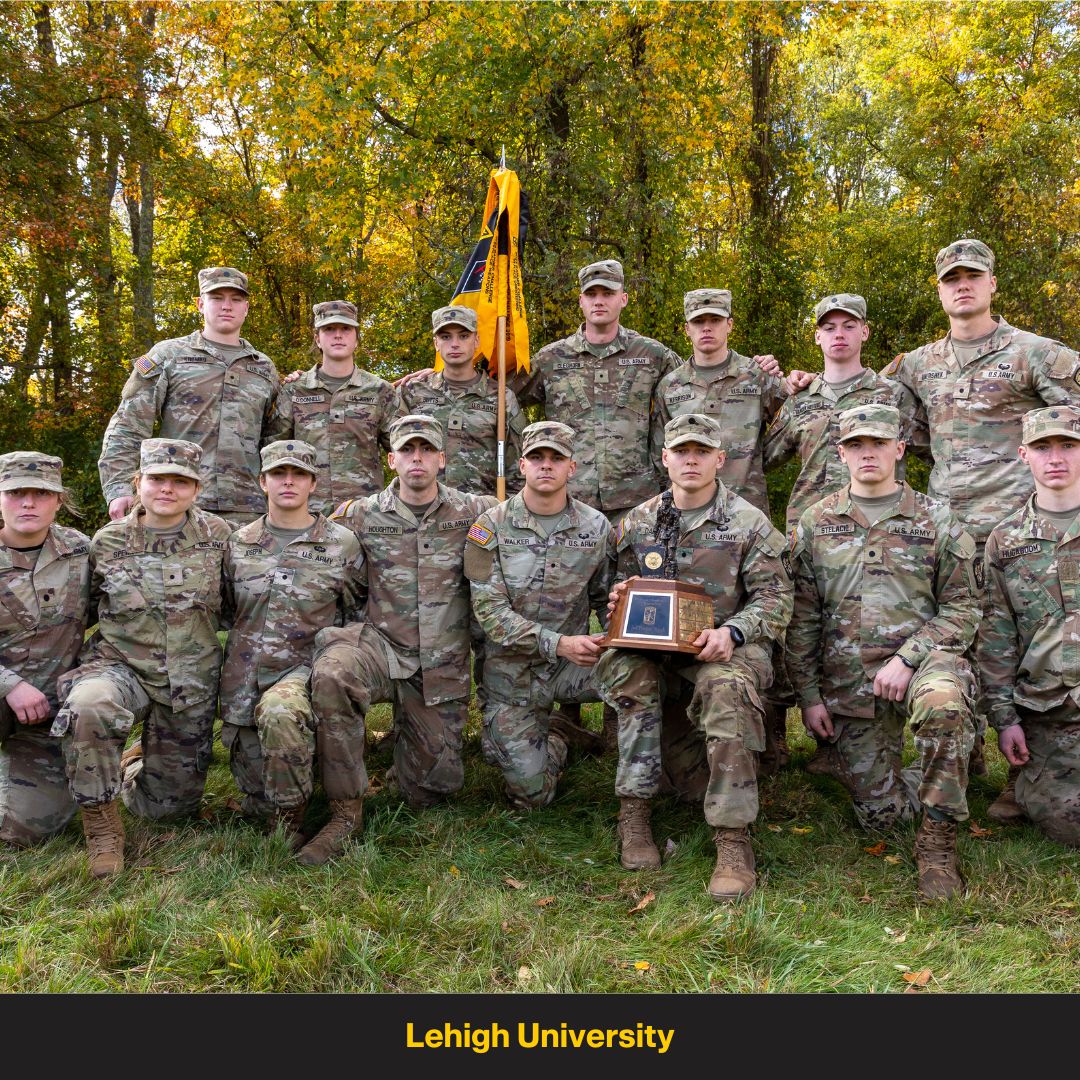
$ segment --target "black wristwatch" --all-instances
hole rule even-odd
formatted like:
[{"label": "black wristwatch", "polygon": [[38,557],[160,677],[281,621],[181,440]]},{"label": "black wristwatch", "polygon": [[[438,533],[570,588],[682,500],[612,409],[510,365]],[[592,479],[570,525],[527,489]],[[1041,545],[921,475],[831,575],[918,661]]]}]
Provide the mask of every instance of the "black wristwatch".
[{"label": "black wristwatch", "polygon": [[741,646],[745,644],[745,638],[743,634],[736,626],[728,625],[727,628],[732,638],[734,645],[737,647]]},{"label": "black wristwatch", "polygon": [[913,670],[917,666],[904,657],[897,654],[896,655],[906,667]]}]

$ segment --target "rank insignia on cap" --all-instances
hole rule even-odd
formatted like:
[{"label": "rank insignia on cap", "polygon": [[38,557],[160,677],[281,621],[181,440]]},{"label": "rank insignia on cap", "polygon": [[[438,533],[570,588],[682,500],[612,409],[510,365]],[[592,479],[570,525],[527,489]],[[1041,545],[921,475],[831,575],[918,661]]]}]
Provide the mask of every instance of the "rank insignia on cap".
[{"label": "rank insignia on cap", "polygon": [[144,355],[135,360],[133,368],[141,375],[145,377],[152,375],[159,369],[160,365],[159,361],[155,358],[149,355]]},{"label": "rank insignia on cap", "polygon": [[478,523],[474,523],[470,528],[467,534],[467,539],[472,541],[480,546],[487,546],[494,536],[494,532],[482,526]]}]

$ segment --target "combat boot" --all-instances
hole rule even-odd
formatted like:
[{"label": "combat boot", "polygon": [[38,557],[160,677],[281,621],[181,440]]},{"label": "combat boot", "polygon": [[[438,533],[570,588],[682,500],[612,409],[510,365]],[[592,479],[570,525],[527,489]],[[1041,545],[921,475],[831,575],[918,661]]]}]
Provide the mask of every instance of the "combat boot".
[{"label": "combat boot", "polygon": [[755,862],[748,827],[738,828],[717,828],[714,839],[717,849],[717,862],[709,884],[709,893],[716,902],[733,902],[743,899],[753,891],[756,884]]},{"label": "combat boot", "polygon": [[566,714],[563,706],[549,714],[549,733],[557,736],[569,747],[575,747],[588,754],[602,754],[605,746],[604,737],[583,727]]},{"label": "combat boot", "polygon": [[804,765],[804,770],[809,774],[829,777],[837,781],[847,789],[850,794],[854,794],[854,790],[846,764],[836,744],[831,742],[819,743],[816,752]]},{"label": "combat boot", "polygon": [[120,760],[120,770],[123,783],[129,785],[133,783],[135,778],[143,767],[143,747],[140,739],[127,748],[122,754]]},{"label": "combat boot", "polygon": [[925,813],[916,835],[914,851],[918,874],[918,894],[925,899],[947,899],[964,889],[964,883],[956,868],[956,848],[957,826],[954,821],[937,821]]},{"label": "combat boot", "polygon": [[343,852],[345,839],[361,829],[363,817],[363,798],[347,800],[331,800],[331,818],[315,837],[300,850],[298,860],[301,864],[309,866],[322,865]]},{"label": "combat boot", "polygon": [[118,801],[114,800],[98,806],[81,808],[81,817],[87,845],[90,870],[93,877],[102,878],[120,873],[124,866],[124,832]]},{"label": "combat boot", "polygon": [[987,816],[992,820],[1001,824],[1014,824],[1026,820],[1027,816],[1016,800],[1015,793],[1016,781],[1020,772],[1020,767],[1010,765],[1006,786],[998,797],[987,810]]},{"label": "combat boot", "polygon": [[618,826],[618,834],[620,842],[620,863],[626,870],[657,869],[661,864],[660,854],[653,838],[650,825],[650,806],[648,800],[640,798],[621,798]]},{"label": "combat boot", "polygon": [[303,832],[304,817],[307,805],[305,800],[298,806],[286,809],[276,808],[270,820],[270,831],[277,829],[281,830],[289,847],[292,852],[297,852],[306,844],[306,838]]},{"label": "combat boot", "polygon": [[618,746],[618,713],[612,706],[605,704],[603,708],[602,719],[602,739],[605,752],[616,751]]}]

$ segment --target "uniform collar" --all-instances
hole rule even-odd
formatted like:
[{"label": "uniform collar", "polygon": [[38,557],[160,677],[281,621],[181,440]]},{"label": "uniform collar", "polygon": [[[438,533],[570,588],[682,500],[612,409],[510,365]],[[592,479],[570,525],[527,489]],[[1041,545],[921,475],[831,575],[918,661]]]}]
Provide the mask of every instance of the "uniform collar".
[{"label": "uniform collar", "polygon": [[[838,401],[838,396],[832,386],[827,382],[823,373],[817,375],[811,384],[797,396],[808,395],[817,395]],[[875,373],[870,369],[864,367],[858,379],[850,384],[844,391],[845,395],[852,392],[872,385],[876,377]]]},{"label": "uniform collar", "polygon": [[575,352],[592,355],[598,359],[602,359],[619,352],[625,351],[635,333],[620,324],[616,337],[612,341],[602,345],[595,345],[587,341],[585,335],[585,326],[583,322],[570,340]]},{"label": "uniform collar", "polygon": [[239,344],[246,351],[229,360],[216,349],[218,344],[205,338],[201,330],[196,330],[188,339],[193,346],[201,351],[206,352],[225,363],[230,363],[250,355],[259,355],[247,339],[241,338]]},{"label": "uniform collar", "polygon": [[1080,534],[1080,516],[1072,524],[1065,534],[1060,534],[1054,524],[1047,518],[1041,514],[1036,503],[1037,493],[1032,493],[1024,504],[1020,523],[1017,530],[1021,537],[1025,538],[1055,541],[1060,541],[1066,538],[1073,540]]},{"label": "uniform collar", "polygon": [[[523,492],[518,492],[509,501],[508,517],[514,528],[525,529],[543,536],[543,532],[536,517],[525,503]],[[568,495],[567,504],[559,519],[555,528],[551,529],[549,535],[555,533],[578,527],[581,517],[576,500]]]},{"label": "uniform collar", "polygon": [[[240,542],[247,545],[257,545],[269,550],[273,548],[275,539],[270,531],[268,513],[237,530],[235,535]],[[326,542],[329,520],[321,513],[315,512],[315,520],[311,526],[295,539],[313,543]]]},{"label": "uniform collar", "polygon": [[[195,543],[204,541],[210,538],[208,523],[205,515],[193,505],[187,513],[187,517],[179,534],[182,547],[190,547]],[[148,534],[144,524],[145,511],[140,508],[134,508],[124,517],[125,533],[125,545],[128,550],[146,550],[148,542]]]},{"label": "uniform collar", "polygon": [[[408,520],[418,521],[400,497],[400,477],[395,477],[388,486],[379,494],[379,510],[388,513],[393,513]],[[439,481],[435,499],[425,516],[431,516],[440,505],[447,501],[448,488]]]},{"label": "uniform collar", "polygon": [[[321,381],[318,376],[320,365],[305,370],[296,381],[295,385],[311,390],[321,389],[328,392],[328,388]],[[358,365],[355,365],[348,381],[341,386],[362,386],[371,375]]]},{"label": "uniform collar", "polygon": [[[869,523],[851,497],[851,486],[849,482],[838,491],[835,513],[850,517],[864,528],[870,528]],[[877,525],[891,517],[900,516],[910,518],[914,518],[916,507],[916,494],[914,490],[905,480],[901,485],[901,498],[898,506],[885,517],[878,520]]]}]

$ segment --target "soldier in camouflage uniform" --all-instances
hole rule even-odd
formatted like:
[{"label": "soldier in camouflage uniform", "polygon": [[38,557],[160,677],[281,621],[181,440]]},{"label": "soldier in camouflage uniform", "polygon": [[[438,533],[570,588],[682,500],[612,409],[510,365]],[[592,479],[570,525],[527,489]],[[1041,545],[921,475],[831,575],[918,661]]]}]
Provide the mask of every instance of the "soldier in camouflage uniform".
[{"label": "soldier in camouflage uniform", "polygon": [[407,415],[392,425],[390,464],[398,476],[382,493],[339,506],[333,519],[355,531],[367,563],[367,596],[363,621],[319,632],[311,686],[321,755],[333,757],[341,783],[336,793],[328,789],[332,807],[342,823],[328,840],[327,850],[336,853],[349,833],[359,826],[359,805],[368,783],[364,760],[364,718],[371,704],[387,700],[395,703],[394,780],[409,806],[420,808],[435,805],[463,785],[462,731],[467,718],[470,685],[468,587],[462,568],[466,533],[478,514],[495,503],[494,497],[465,494],[436,482],[444,463],[442,426],[431,416]]},{"label": "soldier in camouflage uniform", "polygon": [[[316,728],[309,692],[310,666],[316,633],[327,626],[341,626],[355,615],[365,577],[359,542],[350,530],[309,511],[309,500],[316,488],[319,468],[317,448],[298,440],[281,440],[263,447],[261,482],[268,499],[268,514],[231,535],[224,562],[222,623],[230,627],[221,679],[222,744],[229,750],[232,771],[249,813],[273,814],[295,849],[301,848],[304,811],[313,789]],[[332,791],[335,762],[325,755],[319,763]]]},{"label": "soldier in camouflage uniform", "polygon": [[[432,314],[434,343],[444,365],[440,372],[430,371],[402,386],[401,395],[410,413],[431,415],[439,421],[444,433],[446,465],[440,482],[467,493],[492,495],[496,493],[497,463],[497,380],[473,365],[478,345],[477,314],[473,309],[459,305],[438,308]],[[505,472],[507,493],[520,490],[521,478],[515,466],[520,456],[520,437],[525,424],[524,415],[514,393],[508,388],[506,394],[506,421]]]},{"label": "soldier in camouflage uniform", "polygon": [[[723,463],[721,427],[710,415],[689,413],[668,421],[662,458],[671,481],[671,489],[631,510],[617,529],[619,582],[665,562],[656,548],[673,545],[678,580],[703,586],[712,600],[713,623],[692,642],[701,649],[695,658],[617,649],[606,652],[597,671],[607,699],[619,708],[619,763],[615,790],[620,799],[619,832],[622,865],[629,870],[661,865],[649,824],[649,801],[659,793],[667,749],[687,743],[690,732],[671,731],[672,713],[660,713],[665,696],[676,697],[687,711],[684,724],[696,729],[697,771],[706,773],[703,814],[715,831],[717,861],[708,889],[716,901],[737,901],[755,889],[756,875],[748,828],[759,810],[755,756],[764,746],[762,693],[772,680],[771,656],[774,642],[781,638],[791,613],[791,585],[783,563],[784,539],[760,510],[726,488],[717,478]],[[677,791],[689,787],[693,759],[674,780]]]},{"label": "soldier in camouflage uniform", "polygon": [[312,503],[312,511],[329,515],[344,500],[355,499],[380,492],[385,485],[380,449],[389,449],[389,430],[392,422],[407,411],[395,386],[354,364],[357,341],[358,311],[349,301],[335,300],[313,305],[315,344],[321,353],[320,363],[284,383],[267,435],[267,439],[301,439],[317,447],[320,479]]},{"label": "soldier in camouflage uniform", "polygon": [[216,267],[199,271],[200,296],[197,302],[204,321],[203,329],[182,338],[161,341],[135,361],[117,409],[107,427],[98,464],[103,492],[113,521],[123,518],[132,506],[131,479],[138,468],[140,443],[157,431],[162,438],[192,441],[201,447],[203,483],[199,493],[199,507],[241,525],[265,512],[265,501],[258,484],[260,444],[274,412],[279,390],[279,377],[273,362],[239,335],[248,311],[248,278],[234,268]]},{"label": "soldier in camouflage uniform", "polygon": [[89,590],[89,538],[76,530],[55,525],[54,519],[64,497],[61,458],[33,452],[13,452],[0,456],[0,729],[0,841],[19,847],[35,844],[62,830],[77,810],[67,785],[62,742],[50,736],[46,722],[57,713],[56,678],[74,665],[86,630]]},{"label": "soldier in camouflage uniform", "polygon": [[554,701],[577,703],[601,700],[595,672],[601,636],[588,634],[590,608],[606,623],[607,596],[615,564],[611,528],[604,514],[567,494],[576,469],[575,450],[581,441],[569,426],[547,420],[525,428],[519,465],[526,482],[522,491],[481,515],[468,531],[464,570],[471,584],[472,608],[487,638],[486,699],[483,704],[483,751],[487,760],[502,771],[510,803],[521,810],[546,805],[552,800],[577,727],[560,715],[548,716]]},{"label": "soldier in camouflage uniform", "polygon": [[1016,772],[1015,797],[1019,810],[1055,841],[1080,848],[1080,592],[1080,406],[1059,406],[1030,411],[1024,418],[1020,457],[1033,476],[1036,493],[992,531],[985,547],[988,599],[978,639],[984,706],[1005,758]]},{"label": "soldier in camouflage uniform", "polygon": [[[792,557],[796,605],[787,636],[787,660],[807,731],[836,745],[859,823],[866,829],[886,829],[923,811],[915,843],[919,894],[925,898],[946,898],[964,886],[956,867],[956,823],[969,817],[966,799],[968,757],[973,739],[974,679],[963,653],[970,648],[978,624],[980,589],[976,579],[975,544],[944,504],[895,480],[896,463],[903,457],[899,411],[891,405],[868,403],[839,415],[839,452],[850,472],[850,483],[805,511],[795,532]],[[907,789],[900,772],[904,724],[910,720],[921,765],[916,799]]]},{"label": "soldier in camouflage uniform", "polygon": [[[123,520],[110,523],[96,533],[90,545],[90,622],[98,620],[97,628],[82,648],[79,666],[59,679],[58,696],[65,701],[50,730],[58,738],[69,734],[67,768],[72,794],[81,811],[93,876],[116,874],[123,868],[123,829],[116,800],[119,794],[131,812],[151,820],[198,810],[210,761],[221,654],[218,636],[222,562],[230,530],[225,520],[196,509],[202,452],[197,445],[183,440],[147,439],[141,444],[135,506]],[[121,752],[135,722],[143,724],[140,743],[121,760]]]}]

